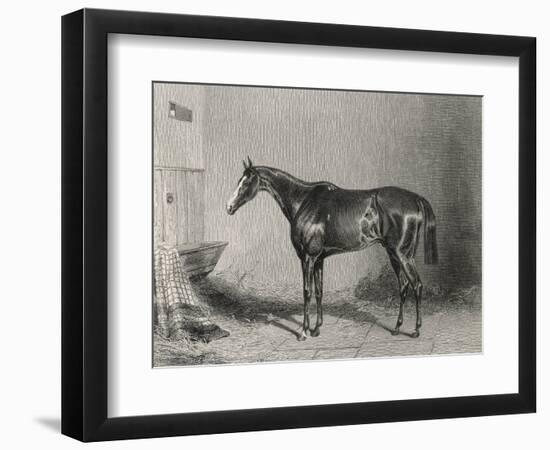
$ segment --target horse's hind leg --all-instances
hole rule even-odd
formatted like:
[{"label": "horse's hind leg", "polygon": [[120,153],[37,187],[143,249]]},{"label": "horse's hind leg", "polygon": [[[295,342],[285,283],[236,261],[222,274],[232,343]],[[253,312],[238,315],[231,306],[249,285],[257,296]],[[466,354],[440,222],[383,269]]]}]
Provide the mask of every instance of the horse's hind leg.
[{"label": "horse's hind leg", "polygon": [[419,337],[422,324],[421,310],[422,292],[423,286],[417,271],[413,258],[401,257],[400,260],[402,268],[406,275],[408,280],[414,291],[416,303],[416,326],[415,331],[412,335],[413,339]]},{"label": "horse's hind leg", "polygon": [[300,333],[298,336],[298,340],[302,341],[306,339],[306,334],[309,329],[310,324],[309,317],[309,307],[310,301],[313,291],[313,277],[314,261],[312,257],[307,255],[302,258],[303,284],[304,308],[304,314],[303,325]]},{"label": "horse's hind leg", "polygon": [[312,337],[316,337],[320,335],[320,328],[323,322],[322,300],[323,294],[323,259],[319,259],[315,264],[314,269],[314,280],[317,310],[316,325],[314,330],[310,333]]},{"label": "horse's hind leg", "polygon": [[[393,256],[398,262],[399,268],[404,274],[408,283],[412,288],[414,292],[416,303],[416,326],[415,331],[411,336],[415,338],[419,336],[422,323],[421,312],[422,284],[415,265],[414,259],[418,242],[419,233],[421,221],[421,217],[412,215],[404,218],[402,233],[400,241],[391,252],[394,254],[390,256],[393,266],[395,263],[391,256]],[[402,308],[404,299],[403,296],[397,326],[393,333],[397,334],[398,329],[402,322]],[[406,295],[406,288],[404,292]]]},{"label": "horse's hind leg", "polygon": [[395,328],[392,332],[392,335],[398,335],[403,322],[403,311],[409,285],[409,282],[405,274],[401,269],[401,265],[397,257],[388,252],[390,259],[391,264],[396,274],[398,282],[400,295],[400,302],[399,313]]}]

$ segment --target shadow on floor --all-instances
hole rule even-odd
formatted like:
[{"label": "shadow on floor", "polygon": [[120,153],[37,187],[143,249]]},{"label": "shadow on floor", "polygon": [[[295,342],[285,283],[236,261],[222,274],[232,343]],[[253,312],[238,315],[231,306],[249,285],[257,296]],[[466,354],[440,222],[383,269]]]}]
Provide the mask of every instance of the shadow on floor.
[{"label": "shadow on floor", "polygon": [[[209,277],[193,283],[194,288],[201,299],[209,307],[213,314],[228,317],[245,323],[256,322],[269,322],[269,317],[278,318],[301,325],[301,321],[297,321],[294,317],[303,315],[303,299],[295,293],[289,293],[282,289],[274,294],[268,294],[239,289],[217,277]],[[348,292],[339,292],[337,293],[327,293],[323,306],[323,311],[326,315],[330,315],[363,323],[369,323],[376,322],[377,318],[372,314],[363,310],[365,302],[356,298]],[[316,313],[315,301],[310,308],[310,318],[315,321]]]}]

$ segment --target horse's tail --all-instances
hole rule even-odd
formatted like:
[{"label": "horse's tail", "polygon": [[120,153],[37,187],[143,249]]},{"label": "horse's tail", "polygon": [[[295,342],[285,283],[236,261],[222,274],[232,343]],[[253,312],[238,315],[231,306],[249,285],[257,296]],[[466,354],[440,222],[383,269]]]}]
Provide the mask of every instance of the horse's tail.
[{"label": "horse's tail", "polygon": [[438,264],[438,252],[436,236],[436,219],[430,204],[426,199],[422,198],[420,200],[420,204],[423,211],[424,221],[424,260],[425,264]]}]

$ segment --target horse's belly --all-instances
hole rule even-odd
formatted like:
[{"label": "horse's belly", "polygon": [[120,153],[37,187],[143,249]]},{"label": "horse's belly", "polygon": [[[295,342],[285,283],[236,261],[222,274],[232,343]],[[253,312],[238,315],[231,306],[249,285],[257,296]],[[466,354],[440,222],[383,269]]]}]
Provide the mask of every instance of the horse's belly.
[{"label": "horse's belly", "polygon": [[337,225],[327,230],[325,237],[325,247],[332,250],[332,253],[338,253],[362,250],[368,246],[368,242],[362,239],[362,234],[359,226],[355,226],[353,229],[338,227]]},{"label": "horse's belly", "polygon": [[380,221],[378,212],[375,208],[369,207],[359,215],[348,215],[335,218],[336,220],[327,223],[326,231],[326,247],[332,249],[333,253],[340,252],[349,252],[362,250],[376,243],[383,243],[383,239],[381,233]]}]

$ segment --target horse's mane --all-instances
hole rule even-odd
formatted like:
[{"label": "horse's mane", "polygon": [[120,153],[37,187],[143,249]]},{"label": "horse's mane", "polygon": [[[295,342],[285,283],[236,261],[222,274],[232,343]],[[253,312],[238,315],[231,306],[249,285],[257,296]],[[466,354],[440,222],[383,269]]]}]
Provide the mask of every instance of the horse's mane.
[{"label": "horse's mane", "polygon": [[275,168],[267,166],[255,166],[251,168],[255,170],[261,178],[263,173],[267,172],[277,177],[281,177],[295,184],[305,187],[327,186],[336,189],[340,188],[332,182],[324,181],[318,181],[312,182],[303,180],[296,177],[280,169]]}]

